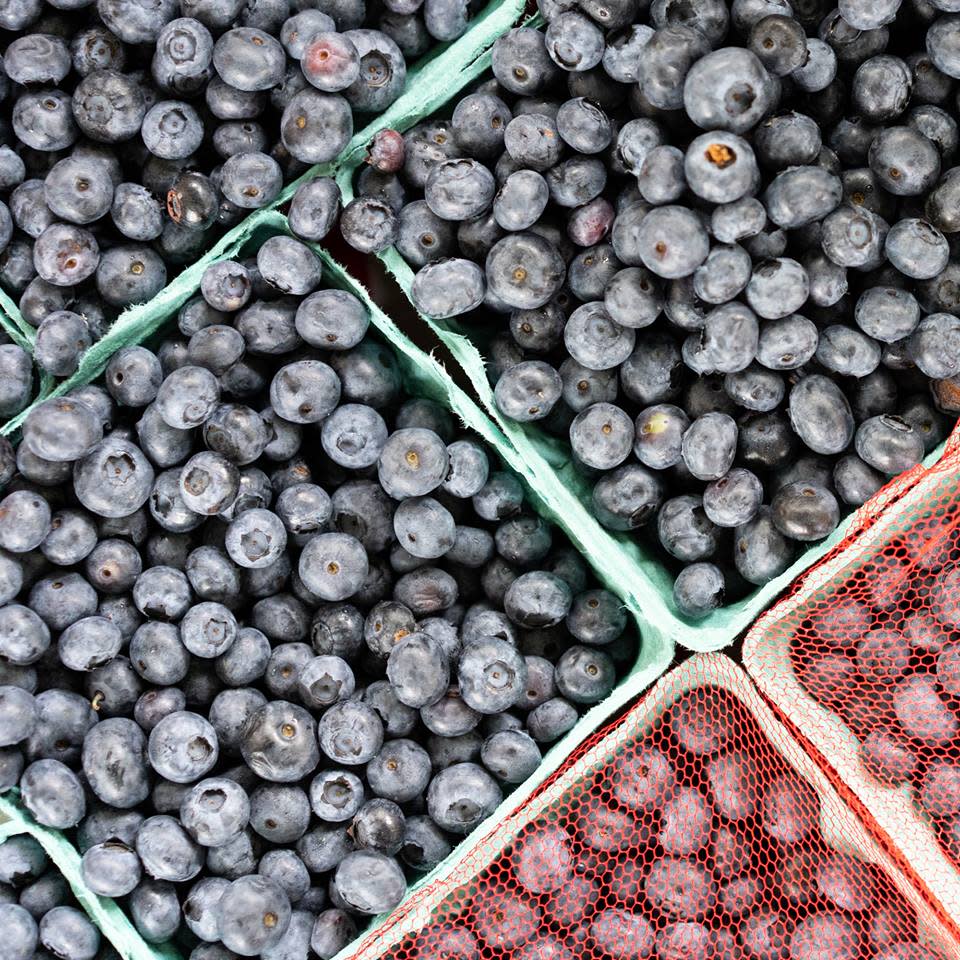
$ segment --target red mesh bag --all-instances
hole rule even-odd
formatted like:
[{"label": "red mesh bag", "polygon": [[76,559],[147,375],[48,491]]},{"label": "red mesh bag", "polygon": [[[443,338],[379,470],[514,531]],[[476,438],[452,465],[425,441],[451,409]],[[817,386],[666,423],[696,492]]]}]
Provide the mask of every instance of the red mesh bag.
[{"label": "red mesh bag", "polygon": [[875,960],[944,960],[960,956],[960,948],[943,922],[837,794],[817,766],[776,719],[741,669],[725,656],[697,655],[661,679],[629,713],[588,742],[517,811],[480,841],[448,877],[420,891],[355,951],[356,960],[381,956],[396,960]]},{"label": "red mesh bag", "polygon": [[960,495],[960,456],[953,449],[935,466],[887,489],[887,505],[805,576],[785,598],[760,619],[744,640],[744,663],[781,714],[820,757],[827,772],[867,810],[890,850],[902,858],[917,880],[960,924]]}]

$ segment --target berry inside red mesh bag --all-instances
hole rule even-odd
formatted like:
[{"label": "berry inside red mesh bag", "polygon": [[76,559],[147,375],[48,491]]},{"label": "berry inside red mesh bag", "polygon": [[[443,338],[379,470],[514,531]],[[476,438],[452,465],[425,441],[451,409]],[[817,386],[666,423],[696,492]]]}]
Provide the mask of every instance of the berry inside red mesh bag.
[{"label": "berry inside red mesh bag", "polygon": [[[958,956],[960,948],[919,894],[910,887],[869,833],[770,712],[740,669],[724,656],[695,657],[664,678],[628,715],[590,742],[480,849],[459,873],[403,907],[394,923],[402,932],[385,934],[391,960],[719,960],[924,960]],[[473,882],[468,871],[495,850]],[[366,943],[356,956],[372,956]]]},{"label": "berry inside red mesh bag", "polygon": [[797,724],[843,781],[860,797],[935,894],[955,916],[960,903],[960,506],[956,501],[957,458],[949,455],[871,526],[809,576],[794,593],[760,620],[745,642],[745,664],[775,704]]}]

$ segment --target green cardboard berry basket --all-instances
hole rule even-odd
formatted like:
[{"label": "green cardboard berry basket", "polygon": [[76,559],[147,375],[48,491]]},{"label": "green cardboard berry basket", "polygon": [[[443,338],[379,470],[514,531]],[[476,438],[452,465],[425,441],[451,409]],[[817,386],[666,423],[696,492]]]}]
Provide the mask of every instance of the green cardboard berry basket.
[{"label": "green cardboard berry basket", "polygon": [[[210,263],[235,251],[261,217],[284,207],[301,184],[319,176],[334,176],[345,165],[355,168],[363,160],[367,146],[377,131],[385,128],[408,129],[422,117],[435,111],[473,79],[484,67],[476,67],[495,40],[522,18],[526,0],[492,0],[471,21],[468,29],[459,39],[436,46],[408,69],[405,89],[390,107],[356,132],[338,157],[329,163],[315,165],[285,187],[269,206],[252,214],[221,237],[203,256],[184,270],[148,303],[135,305],[125,310],[102,339],[85,355],[78,371],[70,380],[73,385],[88,382],[101,371],[113,353],[131,339],[141,324],[151,323],[158,314],[173,308],[175,299],[186,291],[177,306],[196,290],[204,268]],[[12,341],[32,354],[36,331],[23,317],[16,302],[0,288],[0,327]],[[36,370],[34,385],[35,400],[59,394],[55,379]],[[27,410],[5,424],[0,433],[8,436],[16,432]]]},{"label": "green cardboard berry basket", "polygon": [[[727,646],[792,578],[843,536],[842,531],[807,554],[782,576],[746,600],[695,624],[684,621],[672,606],[671,578],[659,560],[625,538],[609,534],[592,518],[586,486],[574,471],[566,447],[499,417],[478,349],[452,325],[426,320],[466,373],[481,402],[481,406],[460,390],[435,358],[418,349],[372,301],[366,291],[318,245],[313,247],[323,261],[327,284],[354,292],[370,308],[373,325],[399,357],[409,390],[441,401],[484,439],[524,482],[536,511],[560,525],[606,586],[618,595],[637,623],[641,639],[638,660],[609,698],[589,711],[547,754],[537,773],[508,796],[489,822],[508,825],[502,841],[524,815],[530,798],[540,796],[546,783],[565,782],[576,774],[566,760],[608,719],[633,700],[670,666],[676,641],[693,651]],[[352,194],[352,179],[376,130],[388,128],[404,130],[436,112],[488,69],[493,41],[523,18],[524,0],[492,0],[463,37],[435,51],[410,70],[405,91],[389,109],[356,134],[335,162],[315,167],[285,188],[270,207],[256,212],[220,238],[209,251],[184,270],[150,302],[128,307],[104,335],[82,358],[76,374],[58,383],[38,378],[38,395],[33,404],[0,428],[0,433],[15,439],[26,414],[39,400],[61,395],[100,376],[117,349],[146,340],[175,319],[178,308],[197,292],[204,269],[213,262],[256,250],[267,237],[289,230],[281,211],[299,184],[318,175],[336,176],[347,201]],[[118,907],[83,890],[75,850],[66,836],[37,826],[10,794],[0,799],[1,832],[31,832],[51,851],[84,905],[125,960],[172,960],[168,949],[144,944]],[[486,850],[487,839],[473,835],[432,872],[412,886],[398,912],[374,920],[364,944],[381,943],[420,892],[468,880],[475,849]],[[0,323],[14,341],[31,350],[35,333],[11,300],[0,293]],[[380,258],[406,293],[413,274],[394,250]],[[352,945],[340,954],[344,960],[358,949]]]},{"label": "green cardboard berry basket", "polygon": [[16,800],[16,790],[0,796],[0,843],[14,836],[26,834],[38,841],[51,861],[52,866],[58,870],[69,886],[77,901],[100,931],[125,960],[179,960],[175,951],[165,945],[148,945],[141,938],[128,918],[114,901],[94,894],[86,886],[82,877],[80,855],[61,833],[37,824],[25,814]]},{"label": "green cardboard berry basket", "polygon": [[[420,314],[464,371],[487,413],[522,454],[529,469],[539,475],[560,478],[565,502],[560,521],[574,537],[602,538],[606,545],[603,558],[610,575],[621,585],[621,596],[629,597],[642,612],[647,631],[663,634],[679,646],[698,652],[719,650],[732,644],[762,612],[804,571],[828,553],[858,526],[857,513],[849,515],[831,536],[802,552],[782,574],[738,601],[712,612],[700,620],[689,620],[678,610],[673,599],[673,576],[659,553],[630,534],[606,531],[595,518],[591,503],[591,483],[575,466],[567,440],[549,436],[538,425],[515,423],[502,415],[496,405],[481,351],[482,341],[476,330],[455,319],[437,320]],[[415,273],[394,246],[379,254],[379,258],[413,308],[410,293]],[[365,160],[361,154],[347,154],[336,175],[345,203],[353,198],[355,177]],[[489,49],[463,70],[464,86],[484,75],[491,65]],[[402,116],[401,131],[424,117],[449,115],[455,100],[452,90],[445,109],[424,109],[417,118]],[[923,461],[927,466],[942,457],[943,444]],[[527,23],[537,25],[535,17]]]},{"label": "green cardboard berry basket", "polygon": [[960,502],[960,437],[955,434],[941,463],[906,480],[894,506],[873,512],[871,523],[796,584],[793,591],[761,617],[743,640],[743,665],[766,697],[812,746],[838,781],[859,800],[919,880],[960,927],[960,870],[943,849],[931,823],[920,809],[911,783],[885,787],[865,773],[860,762],[860,739],[838,714],[808,693],[796,674],[790,651],[796,637],[801,636],[802,624],[815,608],[830,604],[859,570],[876,563],[893,541],[909,540],[913,525],[933,517],[953,517]]},{"label": "green cardboard berry basket", "polygon": [[[877,839],[839,795],[821,769],[777,717],[740,666],[721,653],[696,654],[660,678],[625,715],[593,737],[555,776],[544,782],[528,801],[494,826],[440,878],[406,901],[382,924],[356,945],[341,952],[334,960],[377,960],[391,956],[391,950],[411,941],[428,926],[457,918],[478,891],[477,877],[511,847],[515,838],[528,826],[556,818],[563,807],[572,806],[583,797],[585,782],[593,782],[597,773],[655,730],[669,708],[690,691],[706,688],[725,692],[745,707],[765,741],[785,763],[813,788],[820,802],[820,830],[830,848],[880,868],[917,914],[920,941],[952,960],[960,955],[959,932],[912,884]],[[397,950],[405,958],[411,953]]]},{"label": "green cardboard berry basket", "polygon": [[[555,519],[562,506],[554,501],[554,484],[536,485],[536,478],[525,469],[523,459],[483,411],[455,384],[437,360],[417,348],[371,300],[367,291],[320,247],[312,246],[322,261],[326,285],[351,292],[367,304],[373,326],[398,357],[406,389],[415,396],[425,396],[442,403],[491,447],[504,463],[524,480],[531,504],[541,514]],[[267,209],[245,221],[243,228],[224,240],[199,263],[185,271],[150,303],[127,310],[104,337],[84,355],[78,372],[52,389],[50,396],[57,396],[97,378],[118,348],[143,341],[175,319],[179,307],[197,291],[204,266],[216,260],[254,253],[268,237],[290,233],[283,213]],[[535,775],[512,791],[493,815],[496,821],[506,817],[550,774],[561,767],[567,756],[606,720],[668,668],[673,658],[673,644],[657,634],[648,640],[637,627],[639,645],[637,658],[626,676],[608,698],[588,711],[547,753]],[[86,893],[87,900],[98,905],[99,913],[92,912],[103,932],[127,960],[171,960],[170,947],[151,954],[153,947],[144,943],[129,923],[112,922],[123,913],[114,904]],[[77,854],[67,836],[37,826],[11,795],[0,799],[0,814],[8,819],[4,829],[32,833],[45,844],[56,848],[60,862],[77,864]],[[468,838],[442,864],[411,887],[412,892],[445,876],[473,842]],[[595,556],[604,546],[581,542],[576,544],[587,561],[596,566]],[[3,428],[5,433],[13,433],[38,400]],[[636,624],[640,612],[626,603]],[[83,884],[75,869],[70,883]],[[595,572],[604,580],[602,568]]]}]

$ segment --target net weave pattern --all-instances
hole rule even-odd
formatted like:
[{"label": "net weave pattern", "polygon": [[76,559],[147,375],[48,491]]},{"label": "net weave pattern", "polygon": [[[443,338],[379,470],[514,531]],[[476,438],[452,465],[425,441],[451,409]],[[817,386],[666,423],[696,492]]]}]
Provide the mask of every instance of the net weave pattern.
[{"label": "net weave pattern", "polygon": [[626,715],[588,742],[508,820],[497,826],[445,880],[422,890],[357,951],[356,957],[381,955],[394,960],[940,960],[958,955],[918,923],[917,897],[908,897],[868,832],[832,792],[812,785],[787,759],[789,751],[769,738],[747,704],[723,679],[744,674],[725,657],[696,658],[667,676]]}]

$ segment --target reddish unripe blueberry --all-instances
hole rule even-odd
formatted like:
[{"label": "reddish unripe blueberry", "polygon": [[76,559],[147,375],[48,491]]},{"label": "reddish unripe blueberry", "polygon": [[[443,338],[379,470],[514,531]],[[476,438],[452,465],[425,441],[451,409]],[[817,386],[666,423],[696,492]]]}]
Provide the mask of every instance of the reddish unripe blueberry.
[{"label": "reddish unripe blueberry", "polygon": [[386,173],[394,173],[400,170],[404,164],[405,154],[405,143],[403,137],[397,130],[385,129],[377,132],[368,147],[366,162],[379,171]]}]

